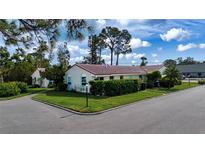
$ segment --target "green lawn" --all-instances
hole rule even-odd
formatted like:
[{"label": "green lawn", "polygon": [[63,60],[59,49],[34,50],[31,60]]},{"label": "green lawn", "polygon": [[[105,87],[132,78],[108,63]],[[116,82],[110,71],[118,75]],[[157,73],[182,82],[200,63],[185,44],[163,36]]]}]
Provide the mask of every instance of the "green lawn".
[{"label": "green lawn", "polygon": [[109,97],[105,97],[89,96],[89,107],[86,107],[86,102],[85,95],[83,94],[67,92],[47,91],[39,94],[33,97],[34,100],[43,101],[48,103],[57,105],[70,109],[81,112],[95,112],[104,110],[123,105],[131,103],[149,98],[158,96],[172,92],[174,92],[185,89],[197,86],[199,84],[195,83],[191,83],[190,85],[187,83],[183,83],[182,85],[178,85],[173,88],[169,89],[159,88],[161,89],[147,89],[147,90],[129,94],[119,96]]},{"label": "green lawn", "polygon": [[29,87],[28,92],[24,93],[14,96],[4,97],[0,97],[0,101],[4,100],[8,100],[16,98],[21,97],[32,94],[44,91],[48,88],[30,88]]}]

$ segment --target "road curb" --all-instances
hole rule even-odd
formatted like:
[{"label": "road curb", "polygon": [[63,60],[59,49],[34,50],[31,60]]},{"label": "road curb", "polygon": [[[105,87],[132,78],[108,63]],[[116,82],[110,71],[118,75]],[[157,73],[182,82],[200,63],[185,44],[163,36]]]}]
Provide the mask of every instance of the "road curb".
[{"label": "road curb", "polygon": [[34,98],[30,98],[33,100],[47,105],[61,109],[75,114],[80,115],[96,115],[100,114],[114,110],[127,106],[133,104],[137,102],[135,102],[131,103],[115,107],[105,110],[97,112],[86,113],[85,111],[85,113],[76,111],[71,109],[66,108],[59,105],[49,103],[45,101],[42,101]]}]

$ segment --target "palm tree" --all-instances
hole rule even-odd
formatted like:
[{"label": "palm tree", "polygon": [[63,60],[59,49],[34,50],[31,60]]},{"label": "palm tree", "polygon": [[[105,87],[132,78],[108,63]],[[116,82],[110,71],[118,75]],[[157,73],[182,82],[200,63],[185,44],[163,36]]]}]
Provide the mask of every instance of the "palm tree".
[{"label": "palm tree", "polygon": [[142,62],[141,62],[140,66],[147,66],[145,65],[149,62],[145,61],[148,59],[144,56],[142,57],[141,58]]},{"label": "palm tree", "polygon": [[171,82],[172,83],[176,83],[179,79],[180,81],[180,74],[176,67],[176,65],[171,65],[167,66],[167,67],[164,72],[164,76],[165,75],[167,80],[169,80],[169,89],[170,87]]}]

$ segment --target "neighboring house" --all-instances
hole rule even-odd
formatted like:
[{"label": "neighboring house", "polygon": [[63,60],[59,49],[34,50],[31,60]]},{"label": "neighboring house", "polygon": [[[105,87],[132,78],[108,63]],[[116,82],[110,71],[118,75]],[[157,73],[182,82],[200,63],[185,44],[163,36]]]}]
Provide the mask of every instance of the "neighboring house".
[{"label": "neighboring house", "polygon": [[184,78],[205,78],[205,64],[192,64],[188,65],[177,65],[177,68]]},{"label": "neighboring house", "polygon": [[31,75],[32,79],[32,85],[39,85],[41,87],[47,88],[49,83],[49,80],[45,79],[47,78],[42,78],[41,76],[41,72],[45,72],[45,68],[37,68],[35,72],[34,70],[34,73]]},{"label": "neighboring house", "polygon": [[165,68],[163,65],[156,65],[140,67],[141,66],[118,66],[104,65],[84,64],[74,64],[65,74],[65,81],[68,87],[68,90],[74,90],[80,92],[85,92],[86,90],[86,84],[88,87],[88,93],[90,88],[89,81],[94,80],[106,80],[125,79],[139,79],[139,78],[143,79],[147,73],[150,73],[154,71],[158,71],[163,72]]}]

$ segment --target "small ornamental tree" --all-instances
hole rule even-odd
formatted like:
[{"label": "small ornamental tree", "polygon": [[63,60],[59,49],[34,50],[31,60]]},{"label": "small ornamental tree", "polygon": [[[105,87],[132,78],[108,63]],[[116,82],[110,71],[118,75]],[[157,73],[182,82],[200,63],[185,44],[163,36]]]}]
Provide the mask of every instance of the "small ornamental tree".
[{"label": "small ornamental tree", "polygon": [[170,88],[172,82],[173,83],[177,83],[177,81],[179,81],[181,79],[180,74],[176,67],[176,65],[170,65],[168,66],[167,66],[164,72],[164,75],[167,77],[165,77],[169,82],[169,87],[167,88]]}]

